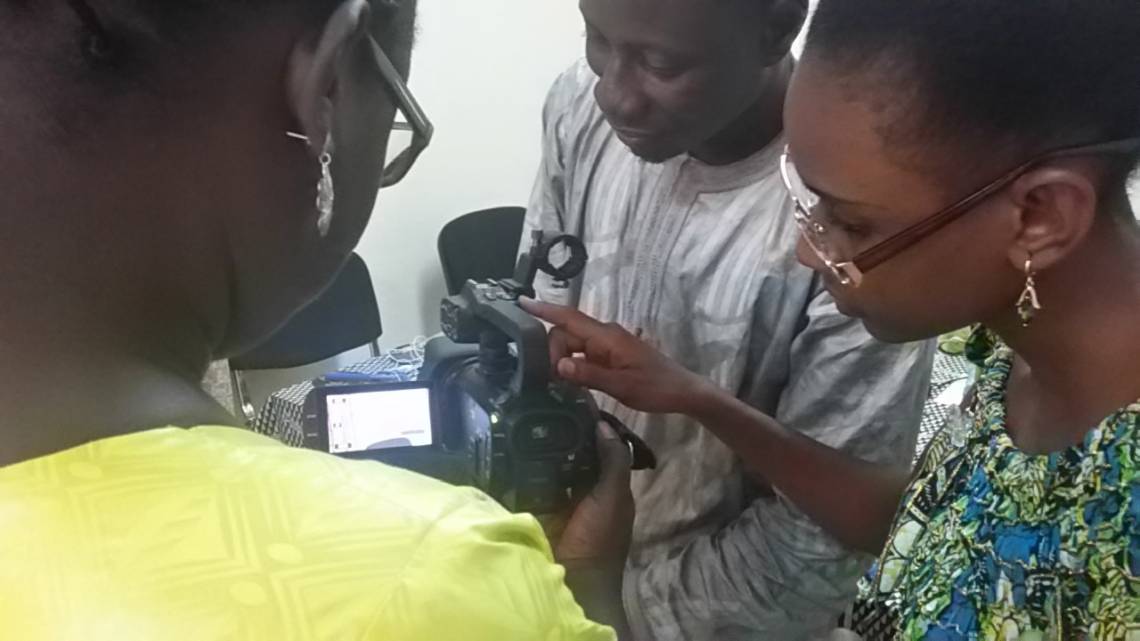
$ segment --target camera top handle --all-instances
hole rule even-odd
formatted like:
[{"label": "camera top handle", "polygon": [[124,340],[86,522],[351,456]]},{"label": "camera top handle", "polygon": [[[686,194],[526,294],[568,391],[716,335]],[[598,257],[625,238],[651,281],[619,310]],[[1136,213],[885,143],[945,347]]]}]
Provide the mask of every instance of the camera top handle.
[{"label": "camera top handle", "polygon": [[[550,382],[550,368],[547,332],[543,323],[521,309],[517,302],[521,296],[535,297],[534,282],[540,270],[558,281],[567,281],[578,276],[586,267],[587,253],[584,244],[575,236],[534,231],[529,251],[521,255],[513,278],[488,282],[467,281],[460,295],[445,300],[441,318],[444,332],[456,343],[480,343],[480,361],[491,376],[500,373],[496,365],[506,353],[508,342],[515,342],[518,359],[510,386],[511,393],[521,396],[532,393],[546,393]],[[551,264],[551,253],[562,245],[569,256],[561,266]]]}]

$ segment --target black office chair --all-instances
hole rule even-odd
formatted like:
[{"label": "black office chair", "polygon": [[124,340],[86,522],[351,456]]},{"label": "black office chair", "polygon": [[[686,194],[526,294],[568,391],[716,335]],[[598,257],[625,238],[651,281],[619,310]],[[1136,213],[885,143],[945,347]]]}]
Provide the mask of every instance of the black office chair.
[{"label": "black office chair", "polygon": [[524,207],[500,207],[466,214],[450,222],[441,230],[438,240],[438,250],[447,288],[450,295],[458,294],[468,279],[479,280],[509,278],[514,272],[526,211]]},{"label": "black office chair", "polygon": [[252,421],[256,415],[240,373],[246,371],[294,368],[318,362],[366,344],[370,346],[373,357],[379,355],[378,339],[382,334],[382,325],[377,300],[367,266],[358,255],[353,254],[335,280],[319,298],[296,314],[290,321],[265,343],[229,361],[236,405],[247,421]]}]

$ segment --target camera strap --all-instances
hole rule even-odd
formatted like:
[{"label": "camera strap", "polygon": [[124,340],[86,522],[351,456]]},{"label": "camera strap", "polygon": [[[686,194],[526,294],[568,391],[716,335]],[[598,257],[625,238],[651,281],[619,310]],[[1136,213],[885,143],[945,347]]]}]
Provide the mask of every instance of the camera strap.
[{"label": "camera strap", "polygon": [[611,412],[599,411],[600,419],[609,425],[630,449],[631,457],[631,469],[635,471],[656,469],[657,461],[655,454],[645,441],[630,429]]}]

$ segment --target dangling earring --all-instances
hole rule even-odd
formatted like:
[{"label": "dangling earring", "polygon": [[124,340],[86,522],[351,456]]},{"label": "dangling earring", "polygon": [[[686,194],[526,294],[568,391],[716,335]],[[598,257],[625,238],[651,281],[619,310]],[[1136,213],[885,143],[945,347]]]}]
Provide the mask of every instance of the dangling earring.
[{"label": "dangling earring", "polygon": [[[317,227],[321,236],[325,237],[329,233],[334,212],[335,192],[331,171],[332,155],[332,141],[331,134],[326,139],[319,160],[322,174],[318,183],[316,204],[318,215]],[[311,141],[309,137],[302,134],[286,130],[286,136],[304,142],[307,146],[311,146]]]},{"label": "dangling earring", "polygon": [[1017,303],[1017,311],[1022,323],[1023,327],[1028,328],[1036,316],[1043,308],[1039,301],[1038,295],[1036,290],[1035,275],[1032,263],[1032,255],[1028,255],[1025,265],[1026,285],[1022,294]]},{"label": "dangling earring", "polygon": [[332,142],[330,134],[326,139],[319,161],[320,161],[322,174],[318,186],[316,206],[319,213],[317,224],[321,237],[327,236],[329,232],[334,213],[335,193],[333,180],[331,172],[332,155],[331,150]]}]

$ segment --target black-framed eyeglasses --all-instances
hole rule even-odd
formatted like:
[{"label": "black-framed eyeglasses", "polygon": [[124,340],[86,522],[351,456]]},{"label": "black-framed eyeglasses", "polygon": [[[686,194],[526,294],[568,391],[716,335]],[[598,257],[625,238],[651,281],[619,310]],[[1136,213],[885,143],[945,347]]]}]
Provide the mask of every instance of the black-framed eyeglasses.
[{"label": "black-framed eyeglasses", "polygon": [[[405,121],[393,124],[394,129],[412,131],[410,144],[387,162],[383,171],[380,187],[385,188],[397,184],[406,176],[418,158],[430,143],[434,133],[434,127],[387,55],[371,35],[368,39],[376,65],[397,103],[398,108]],[[111,39],[104,26],[92,8],[82,0],[66,0],[68,4],[92,33],[95,39],[89,46],[98,52],[109,45]]]},{"label": "black-framed eyeglasses", "polygon": [[398,109],[404,118],[404,122],[396,122],[392,127],[397,130],[408,130],[412,132],[410,144],[388,161],[385,166],[380,185],[382,189],[397,184],[406,176],[418,158],[430,143],[434,133],[434,127],[400,75],[383,50],[373,37],[369,37],[370,48],[378,68],[396,100]]},{"label": "black-framed eyeglasses", "polygon": [[834,238],[831,230],[813,215],[823,199],[809,188],[797,172],[787,147],[781,159],[781,174],[786,188],[794,203],[796,221],[804,238],[820,260],[824,262],[842,284],[857,287],[861,284],[866,273],[931,235],[975,208],[984,201],[1007,187],[1027,172],[1045,163],[1059,159],[1084,156],[1131,153],[1140,150],[1140,136],[1110,141],[1064,148],[1039,155],[1007,172],[959,201],[899,232],[863,251],[855,252],[843,242]]}]

